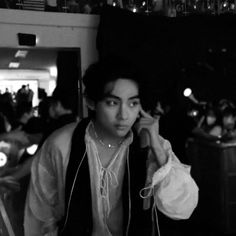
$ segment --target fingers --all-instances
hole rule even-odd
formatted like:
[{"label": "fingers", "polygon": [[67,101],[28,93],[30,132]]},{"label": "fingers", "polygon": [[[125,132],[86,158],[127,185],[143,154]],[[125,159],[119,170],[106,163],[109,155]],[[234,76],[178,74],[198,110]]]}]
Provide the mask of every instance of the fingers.
[{"label": "fingers", "polygon": [[148,113],[146,111],[145,112],[141,106],[140,109],[140,116],[146,118],[152,118],[152,116]]},{"label": "fingers", "polygon": [[138,121],[136,126],[136,130],[137,130],[139,134],[141,130],[143,130],[149,133],[150,135],[154,133],[159,133],[159,120],[153,117],[141,107],[140,106],[140,111],[139,113],[140,117]]}]

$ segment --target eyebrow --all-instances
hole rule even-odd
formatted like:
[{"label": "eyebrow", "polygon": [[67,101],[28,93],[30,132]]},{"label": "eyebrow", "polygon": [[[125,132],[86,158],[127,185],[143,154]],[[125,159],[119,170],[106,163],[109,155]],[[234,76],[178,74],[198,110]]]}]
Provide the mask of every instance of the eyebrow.
[{"label": "eyebrow", "polygon": [[[120,97],[110,94],[105,94],[104,98],[112,98],[120,100]],[[136,95],[131,97],[130,96],[129,100],[138,99],[140,99],[140,96],[138,95]]]}]

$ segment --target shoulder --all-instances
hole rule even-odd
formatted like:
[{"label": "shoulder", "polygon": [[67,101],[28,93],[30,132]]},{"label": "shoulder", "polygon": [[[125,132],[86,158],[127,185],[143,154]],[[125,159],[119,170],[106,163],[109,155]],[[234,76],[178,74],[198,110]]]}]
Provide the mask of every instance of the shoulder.
[{"label": "shoulder", "polygon": [[42,156],[55,156],[53,155],[60,156],[67,156],[70,151],[71,142],[72,138],[73,131],[74,131],[78,123],[79,122],[75,122],[66,125],[54,131],[44,142],[41,148],[40,147],[39,155]]},{"label": "shoulder", "polygon": [[62,156],[63,158],[67,158],[65,157],[69,156],[73,134],[77,126],[80,127],[79,124],[83,124],[82,119],[81,121],[77,121],[72,123],[70,123],[56,130],[46,139],[41,148],[41,150],[40,152],[42,156],[42,152],[47,155],[58,156]]},{"label": "shoulder", "polygon": [[51,145],[60,147],[61,145],[62,143],[63,145],[63,146],[70,143],[71,141],[72,136],[73,132],[75,129],[78,123],[79,122],[75,122],[68,124],[56,130],[47,138],[46,143]]}]

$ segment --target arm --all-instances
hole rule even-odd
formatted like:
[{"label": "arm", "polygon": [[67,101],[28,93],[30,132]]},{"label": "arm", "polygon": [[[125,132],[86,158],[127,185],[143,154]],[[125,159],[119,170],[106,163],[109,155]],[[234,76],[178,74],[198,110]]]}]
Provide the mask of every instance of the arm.
[{"label": "arm", "polygon": [[25,236],[44,236],[48,235],[52,236],[57,235],[57,230],[56,223],[61,214],[58,210],[59,206],[58,199],[59,199],[58,194],[57,172],[56,170],[57,164],[55,160],[60,158],[60,154],[56,147],[50,142],[46,142],[42,147],[38,153],[34,158],[31,169],[31,179],[28,191],[25,208],[25,215],[24,222]]},{"label": "arm", "polygon": [[169,217],[175,219],[186,219],[190,217],[198,202],[198,188],[190,173],[190,167],[181,163],[175,155],[172,150],[170,143],[159,135],[159,121],[151,117],[151,116],[141,109],[141,119],[139,120],[138,131],[144,130],[148,134],[149,140],[149,146],[150,148],[148,161],[147,182],[151,191],[152,189],[155,204],[160,211]]},{"label": "arm", "polygon": [[188,219],[196,207],[198,202],[198,187],[193,179],[190,174],[190,166],[182,164],[175,155],[172,150],[169,142],[163,139],[163,147],[166,153],[168,161],[165,165],[158,169],[153,169],[153,158],[150,154],[149,160],[150,162],[148,168],[152,168],[152,170],[148,172],[150,175],[151,181],[151,185],[153,189],[153,193],[155,203],[158,209],[167,216],[173,219]]}]

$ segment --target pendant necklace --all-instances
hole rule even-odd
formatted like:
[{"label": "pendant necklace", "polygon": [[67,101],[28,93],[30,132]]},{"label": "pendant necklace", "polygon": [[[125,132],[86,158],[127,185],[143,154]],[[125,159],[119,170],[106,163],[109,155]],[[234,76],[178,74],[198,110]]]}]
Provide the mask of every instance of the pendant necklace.
[{"label": "pendant necklace", "polygon": [[93,122],[92,124],[93,128],[95,137],[101,145],[105,147],[110,149],[114,149],[121,145],[121,144],[123,141],[123,140],[118,143],[117,145],[113,145],[109,143],[107,144],[105,144],[101,138],[100,139],[96,131]]}]

